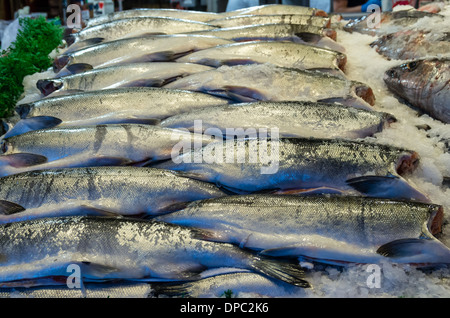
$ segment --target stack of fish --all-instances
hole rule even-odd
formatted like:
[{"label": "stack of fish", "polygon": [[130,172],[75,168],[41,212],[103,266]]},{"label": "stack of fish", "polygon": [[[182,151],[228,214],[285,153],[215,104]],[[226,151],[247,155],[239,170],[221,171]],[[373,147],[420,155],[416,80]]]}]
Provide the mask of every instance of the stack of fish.
[{"label": "stack of fish", "polygon": [[[80,297],[79,289],[67,294],[66,280],[75,265],[85,286],[84,296],[120,290],[126,298],[130,281],[149,283],[154,293],[176,296],[220,295],[225,289],[248,292],[265,289],[268,296],[299,294],[310,284],[299,261],[340,265],[386,261],[431,266],[450,263],[450,250],[433,236],[441,231],[444,210],[402,177],[415,170],[419,160],[417,152],[363,140],[389,127],[395,117],[375,110],[375,97],[369,86],[345,77],[346,49],[338,44],[326,13],[312,8],[269,4],[221,14],[167,9],[143,9],[118,12],[89,21],[85,28],[67,36],[68,48],[54,59],[54,77],[37,81],[42,99],[16,107],[20,118],[3,137],[0,163],[0,285],[7,296],[12,287],[22,295]],[[138,290],[148,295],[148,287]]]},{"label": "stack of fish", "polygon": [[432,12],[412,9],[401,10],[394,12],[382,12],[380,28],[368,28],[366,18],[349,22],[344,29],[351,32],[358,32],[374,36],[378,38],[370,44],[380,55],[390,60],[399,60],[399,65],[388,70],[385,75],[384,80],[391,91],[400,98],[417,110],[445,123],[450,123],[450,60],[449,18],[439,14],[439,7],[435,7]]}]

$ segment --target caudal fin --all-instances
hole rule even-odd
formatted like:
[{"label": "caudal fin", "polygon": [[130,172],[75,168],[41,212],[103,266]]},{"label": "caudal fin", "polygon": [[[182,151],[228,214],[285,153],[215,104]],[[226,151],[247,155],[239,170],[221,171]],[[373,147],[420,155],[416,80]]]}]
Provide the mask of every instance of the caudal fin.
[{"label": "caudal fin", "polygon": [[312,285],[304,279],[305,275],[304,271],[298,264],[281,260],[259,257],[255,262],[253,266],[255,270],[261,273],[271,277],[285,282],[289,284],[304,288],[308,288]]}]

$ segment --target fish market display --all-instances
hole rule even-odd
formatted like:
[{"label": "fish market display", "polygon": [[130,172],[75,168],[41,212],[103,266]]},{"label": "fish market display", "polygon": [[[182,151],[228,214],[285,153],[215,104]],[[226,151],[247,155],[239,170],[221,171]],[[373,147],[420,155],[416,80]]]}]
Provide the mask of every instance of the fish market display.
[{"label": "fish market display", "polygon": [[177,62],[192,63],[196,63],[216,67],[224,65],[255,64],[271,63],[283,67],[288,67],[302,69],[339,69],[343,70],[345,68],[346,58],[345,54],[338,52],[322,48],[290,42],[255,41],[253,42],[248,42],[228,44],[222,45],[199,51],[186,55],[177,59]]},{"label": "fish market display", "polygon": [[[371,198],[336,196],[319,196],[241,195],[194,202],[182,210],[158,217],[158,220],[186,226],[195,226],[215,233],[213,240],[232,243],[252,249],[263,250],[263,253],[280,256],[300,256],[327,263],[352,262],[363,262],[372,263],[382,257],[376,251],[384,245],[397,240],[419,238],[422,234],[431,239],[429,255],[415,254],[412,241],[404,245],[404,250],[400,247],[393,252],[396,262],[402,262],[402,258],[407,256],[425,262],[427,256],[430,262],[442,262],[440,251],[443,251],[444,260],[450,261],[450,250],[434,239],[432,233],[439,233],[442,225],[442,207],[437,205]],[[431,248],[434,244],[436,251]]]},{"label": "fish market display", "polygon": [[113,41],[96,45],[70,53],[62,55],[55,60],[54,65],[55,72],[59,72],[64,67],[79,63],[88,64],[96,68],[104,67],[121,64],[157,61],[162,62],[167,61],[171,61],[185,54],[215,46],[232,43],[231,41],[213,37],[194,35],[188,35],[179,34],[175,35],[146,37],[138,37]]},{"label": "fish market display", "polygon": [[[79,297],[316,297],[450,297],[450,264],[449,199],[450,158],[448,37],[450,6],[446,4],[415,9],[398,6],[381,13],[381,24],[373,26],[374,15],[352,20],[308,6],[274,5],[256,6],[223,13],[173,9],[132,9],[88,19],[75,29],[66,28],[63,43],[48,55],[54,66],[23,78],[24,92],[10,117],[1,119],[0,190],[0,297],[68,298]],[[69,288],[70,268],[79,268],[82,287]],[[379,268],[381,286],[370,287],[370,268]]]},{"label": "fish market display", "polygon": [[433,117],[446,123],[450,123],[450,59],[421,59],[405,63],[387,70],[384,79],[389,89],[395,93],[399,97],[404,99],[413,106],[418,108]]},{"label": "fish market display", "polygon": [[0,178],[0,184],[1,210],[0,219],[2,223],[52,216],[83,215],[89,214],[98,215],[108,214],[125,215],[145,215],[173,211],[189,201],[216,197],[225,195],[222,191],[212,184],[207,183],[184,177],[178,173],[157,169],[138,167],[126,167],[106,166],[100,167],[53,169],[20,173]]},{"label": "fish market display", "polygon": [[335,101],[360,108],[370,109],[374,102],[374,96],[371,88],[363,83],[352,81],[342,77],[322,72],[281,67],[270,64],[249,64],[251,65],[224,66],[204,72],[200,72],[174,81],[164,86],[166,88],[183,89],[203,92],[234,99],[240,102],[262,101]]},{"label": "fish market display", "polygon": [[358,109],[338,104],[311,102],[260,102],[233,104],[222,106],[206,107],[166,118],[159,124],[164,127],[187,129],[191,131],[198,131],[195,125],[196,121],[200,121],[202,134],[214,133],[214,128],[220,129],[221,133],[226,136],[231,129],[231,136],[240,128],[250,133],[250,129],[255,129],[255,134],[261,129],[272,127],[277,127],[279,136],[284,137],[293,136],[297,137],[336,138],[363,138],[374,134],[389,126],[390,123],[395,122],[395,118],[387,113]]},{"label": "fish market display", "polygon": [[[70,264],[80,265],[83,281],[108,280],[119,278],[131,280],[189,280],[196,277],[201,270],[220,267],[235,267],[255,271],[298,286],[309,286],[299,265],[281,262],[254,255],[230,244],[210,242],[202,239],[208,232],[157,222],[123,218],[110,218],[71,217],[45,219],[0,226],[0,240],[2,255],[7,261],[2,263],[0,277],[1,287],[13,287],[25,280],[31,280],[30,285],[38,286],[40,278],[51,276],[68,276],[66,269]],[[32,239],[28,234],[31,230],[34,234]],[[146,257],[136,257],[143,254]]]},{"label": "fish market display", "polygon": [[78,90],[84,91],[125,87],[158,87],[177,78],[211,69],[211,68],[203,65],[187,63],[163,62],[155,62],[153,63],[135,63],[113,66],[91,70],[71,75],[63,76],[58,78],[39,80],[37,85],[44,96],[49,95],[55,91],[63,91]]},{"label": "fish market display", "polygon": [[157,126],[134,124],[111,124],[105,125],[52,128],[33,131],[5,139],[2,146],[4,153],[0,157],[0,176],[35,170],[75,167],[107,165],[144,165],[153,161],[170,159],[172,150],[179,140],[191,140],[193,144],[205,145],[214,140],[210,137],[202,135],[197,136],[188,132]]}]

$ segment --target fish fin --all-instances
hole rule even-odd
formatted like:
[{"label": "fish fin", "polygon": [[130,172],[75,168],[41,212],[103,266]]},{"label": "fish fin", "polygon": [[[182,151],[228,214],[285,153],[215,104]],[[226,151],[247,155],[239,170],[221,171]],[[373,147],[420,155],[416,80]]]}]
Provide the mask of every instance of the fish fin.
[{"label": "fish fin", "polygon": [[122,120],[119,122],[127,123],[138,124],[155,126],[160,124],[161,123],[161,119],[153,118],[139,118],[129,117]]},{"label": "fish fin", "polygon": [[58,118],[50,116],[34,116],[36,117],[31,117],[19,120],[3,137],[4,139],[12,137],[18,135],[23,134],[27,132],[54,127],[60,124],[63,121]]},{"label": "fish fin", "polygon": [[386,176],[362,176],[346,180],[347,184],[359,192],[365,195],[382,198],[399,199],[416,200],[426,202],[430,201],[426,196],[410,185],[401,177],[390,174]]},{"label": "fish fin", "polygon": [[322,38],[322,36],[317,34],[306,32],[302,32],[300,33],[296,33],[295,35],[302,41],[308,43],[315,43],[319,42]]},{"label": "fish fin", "polygon": [[260,194],[266,193],[266,194],[273,190],[260,190],[265,192],[263,192],[263,193],[259,191],[251,192],[252,191],[247,191],[222,184],[217,182],[216,185],[220,190],[226,194],[230,195],[243,194],[248,194],[253,193],[251,194],[262,193]]},{"label": "fish fin", "polygon": [[353,107],[359,109],[368,110],[373,111],[373,108],[367,103],[361,99],[352,96],[349,96],[345,97],[337,97],[329,98],[318,100],[318,102],[328,103],[332,104],[333,103],[338,103],[347,106]]},{"label": "fish fin", "polygon": [[101,264],[94,263],[87,261],[79,261],[78,264],[80,265],[83,276],[85,276],[89,278],[103,278],[109,274],[121,271],[118,268]]},{"label": "fish fin", "polygon": [[232,99],[237,99],[238,101],[247,102],[255,101],[260,100],[266,100],[265,96],[256,90],[247,87],[237,86],[226,86],[224,87],[226,91],[228,96]]},{"label": "fish fin", "polygon": [[102,216],[115,217],[120,217],[123,215],[118,214],[118,213],[107,210],[100,208],[95,207],[83,204],[81,205],[80,205],[79,209],[82,215]]},{"label": "fish fin", "polygon": [[317,188],[299,189],[295,189],[279,190],[274,193],[278,194],[299,195],[305,196],[308,195],[319,195],[328,194],[337,195],[341,195],[345,194],[345,190],[337,189],[329,187],[319,187]]},{"label": "fish fin", "polygon": [[284,247],[272,248],[259,251],[259,254],[264,256],[275,257],[288,257],[293,256],[291,255],[297,256],[298,252],[298,248],[295,246],[286,246],[288,247]]},{"label": "fish fin", "polygon": [[4,200],[0,200],[0,214],[7,215],[9,215],[22,212],[26,210],[25,208],[20,205],[13,202],[8,201]]},{"label": "fish fin", "polygon": [[41,79],[37,81],[36,86],[43,95],[45,96],[49,95],[55,91],[59,90],[62,86],[63,85],[62,81],[61,81],[57,79],[51,80],[53,79]]},{"label": "fish fin", "polygon": [[20,117],[22,119],[26,118],[30,112],[33,106],[30,104],[19,104],[15,107],[15,111]]},{"label": "fish fin", "polygon": [[307,288],[311,287],[310,283],[304,280],[305,275],[304,271],[298,264],[290,262],[286,262],[280,259],[275,259],[265,258],[258,257],[253,264],[253,268],[259,272],[271,277],[281,280],[292,285],[300,287]]},{"label": "fish fin", "polygon": [[85,63],[74,63],[76,64],[71,64],[66,66],[59,71],[58,74],[56,74],[55,78],[82,73],[93,69],[93,66],[89,64]]},{"label": "fish fin", "polygon": [[98,156],[97,156],[94,157],[81,162],[80,163],[80,167],[93,166],[122,166],[127,165],[131,163],[131,160],[128,159],[123,157]]},{"label": "fish fin", "polygon": [[250,59],[246,59],[242,58],[243,59],[235,59],[227,60],[222,63],[222,65],[233,66],[241,65],[258,64],[260,64],[255,61]]},{"label": "fish fin", "polygon": [[180,283],[178,282],[176,283],[164,283],[152,284],[152,288],[151,295],[154,297],[158,297],[162,295],[168,297],[175,297],[192,298],[190,290],[193,286],[191,282]]},{"label": "fish fin", "polygon": [[15,168],[27,167],[42,164],[47,162],[47,157],[40,155],[29,153],[16,153],[14,154],[4,155],[0,155],[0,165],[5,164],[11,166]]},{"label": "fish fin", "polygon": [[190,202],[177,202],[175,203],[169,204],[165,206],[158,209],[158,215],[161,214],[167,214],[184,209],[186,208],[189,203]]},{"label": "fish fin", "polygon": [[127,83],[123,85],[120,86],[122,87],[160,87],[164,85],[166,83],[165,80],[154,78],[156,79],[142,79]]},{"label": "fish fin", "polygon": [[144,62],[160,62],[171,61],[175,59],[177,54],[173,51],[160,51],[162,52],[157,52],[149,54],[137,59],[137,61]]},{"label": "fish fin", "polygon": [[405,239],[400,239],[392,241],[383,245],[378,248],[376,252],[381,255],[387,257],[404,257],[414,255],[421,253],[424,248],[426,248],[427,243],[432,242],[429,240],[418,238],[407,238]]},{"label": "fish fin", "polygon": [[69,62],[71,58],[69,55],[64,55],[64,54],[54,59],[53,64],[53,69],[54,73],[57,73],[63,69]]}]

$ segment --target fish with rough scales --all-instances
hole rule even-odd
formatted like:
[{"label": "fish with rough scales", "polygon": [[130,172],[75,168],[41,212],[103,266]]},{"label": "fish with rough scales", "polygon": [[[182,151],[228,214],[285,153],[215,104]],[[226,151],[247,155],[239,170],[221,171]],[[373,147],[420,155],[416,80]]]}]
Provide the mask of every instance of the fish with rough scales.
[{"label": "fish with rough scales", "polygon": [[250,14],[248,15],[239,15],[207,21],[209,22],[207,23],[218,26],[222,28],[235,27],[247,25],[275,24],[299,24],[315,26],[319,27],[328,28],[331,26],[331,22],[330,18],[323,17],[319,16],[310,15],[290,14],[277,14],[255,15]]},{"label": "fish with rough scales", "polygon": [[[155,121],[198,108],[228,104],[229,100],[199,92],[151,87],[130,87],[124,88],[77,92],[61,96],[48,97],[31,103],[18,104],[15,110],[22,119],[10,128],[4,138],[39,129],[55,127],[68,127],[88,125],[128,123],[155,124]],[[130,103],[134,107],[129,107]]]},{"label": "fish with rough scales", "polygon": [[194,63],[217,67],[224,65],[260,64],[269,63],[279,66],[293,68],[304,69],[345,70],[346,60],[346,55],[339,52],[314,46],[291,42],[256,41],[246,42],[220,45],[191,53],[178,58],[176,61],[186,63]]},{"label": "fish with rough scales", "polygon": [[2,148],[3,152],[0,156],[0,176],[4,176],[28,171],[61,168],[78,167],[135,165],[142,166],[151,162],[170,159],[173,147],[181,140],[191,139],[196,145],[203,146],[214,140],[211,136],[194,134],[185,131],[157,126],[136,124],[111,124],[105,125],[66,127],[43,129],[29,132],[3,140]]},{"label": "fish with rough scales", "polygon": [[121,64],[147,62],[157,62],[172,61],[186,54],[212,47],[232,43],[232,41],[209,36],[191,35],[176,34],[172,35],[167,35],[148,37],[138,37],[118,40],[96,45],[70,53],[60,55],[54,60],[53,69],[56,73],[64,69],[77,67],[77,63],[90,64],[93,68],[98,68]]},{"label": "fish with rough scales", "polygon": [[[242,195],[196,201],[179,211],[156,217],[156,220],[203,229],[215,233],[214,240],[231,243],[268,254],[279,256],[308,258],[319,262],[339,264],[379,262],[385,258],[376,252],[384,245],[397,240],[422,238],[434,241],[429,247],[436,245],[437,250],[430,250],[428,255],[418,254],[408,254],[408,249],[403,251],[405,255],[399,255],[393,262],[403,262],[402,257],[408,255],[407,262],[414,261],[414,256],[423,263],[428,256],[428,263],[445,262],[436,251],[445,251],[445,248],[439,249],[433,234],[441,233],[443,220],[443,207],[437,204],[356,196],[328,195],[300,196],[288,195]],[[450,261],[450,252],[447,253],[446,261]]]},{"label": "fish with rough scales", "polygon": [[268,63],[264,64],[238,65],[234,66],[222,66],[216,69],[197,73],[174,81],[164,86],[166,88],[198,91],[232,99],[238,102],[267,101],[307,101],[338,102],[352,106],[371,110],[375,102],[375,98],[372,89],[365,84],[337,76],[318,71],[296,69],[276,66]]},{"label": "fish with rough scales", "polygon": [[[2,263],[0,265],[0,287],[22,286],[24,281],[30,286],[39,286],[39,280],[51,277],[68,277],[67,266],[73,264],[79,265],[82,282],[111,280],[176,281],[199,279],[202,271],[222,267],[233,267],[251,270],[302,287],[309,287],[309,283],[304,280],[304,271],[296,264],[274,260],[245,251],[231,244],[207,241],[208,232],[183,227],[165,223],[129,218],[93,217],[65,217],[18,222],[0,226],[0,246]],[[65,284],[67,280],[61,279],[59,284]]]},{"label": "fish with rough scales", "polygon": [[244,138],[211,143],[204,147],[185,152],[167,161],[156,163],[153,167],[183,172],[186,175],[204,181],[214,183],[234,193],[252,193],[256,191],[306,189],[325,187],[343,190],[356,190],[367,195],[380,197],[410,199],[429,201],[427,197],[416,189],[401,176],[413,171],[419,163],[419,157],[416,152],[387,145],[353,140],[309,138]]},{"label": "fish with rough scales", "polygon": [[139,8],[137,9],[132,9],[120,11],[116,11],[108,14],[89,19],[87,22],[87,27],[91,27],[97,25],[102,24],[113,21],[127,18],[142,17],[164,17],[181,19],[185,19],[193,21],[203,22],[207,22],[219,16],[217,13],[211,12],[198,11],[190,10],[185,10],[162,8]]},{"label": "fish with rough scales", "polygon": [[72,90],[83,91],[87,91],[125,87],[160,87],[178,78],[198,72],[202,72],[213,68],[197,64],[187,63],[165,62],[153,62],[151,63],[137,63],[118,65],[95,69],[88,70],[84,72],[63,76],[56,78],[42,79],[37,81],[36,85],[43,95],[47,96],[56,91],[61,92],[71,92]]},{"label": "fish with rough scales", "polygon": [[[258,132],[262,129],[266,129],[268,134],[272,129],[276,129],[280,137],[304,137],[327,138],[364,138],[382,130],[396,120],[392,115],[380,112],[364,110],[337,104],[313,102],[255,102],[247,103],[232,104],[225,106],[211,106],[169,117],[161,121],[160,126],[174,128],[181,128],[204,133],[214,133],[214,128],[218,128],[224,136],[231,137],[240,128],[245,130],[254,129]],[[200,120],[201,130],[196,129],[195,122]],[[227,131],[232,133],[228,136]]]},{"label": "fish with rough scales", "polygon": [[47,217],[75,215],[127,215],[142,216],[177,210],[190,201],[227,195],[214,185],[182,176],[178,173],[159,169],[140,167],[122,167],[104,166],[100,167],[73,168],[38,170],[16,174],[0,178],[0,222],[5,223]]}]

